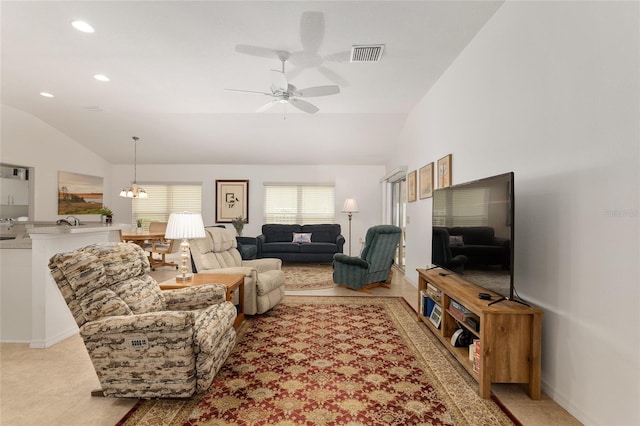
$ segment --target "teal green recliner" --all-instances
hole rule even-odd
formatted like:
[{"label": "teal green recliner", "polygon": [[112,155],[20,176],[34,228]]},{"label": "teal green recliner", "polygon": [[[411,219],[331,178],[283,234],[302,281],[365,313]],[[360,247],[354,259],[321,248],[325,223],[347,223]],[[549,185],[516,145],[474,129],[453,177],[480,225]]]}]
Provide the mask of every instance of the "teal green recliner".
[{"label": "teal green recliner", "polygon": [[357,290],[364,290],[385,284],[389,276],[401,235],[401,228],[391,225],[378,225],[368,229],[365,240],[365,244],[360,257],[347,256],[341,253],[336,253],[333,258],[333,279],[335,283]]}]

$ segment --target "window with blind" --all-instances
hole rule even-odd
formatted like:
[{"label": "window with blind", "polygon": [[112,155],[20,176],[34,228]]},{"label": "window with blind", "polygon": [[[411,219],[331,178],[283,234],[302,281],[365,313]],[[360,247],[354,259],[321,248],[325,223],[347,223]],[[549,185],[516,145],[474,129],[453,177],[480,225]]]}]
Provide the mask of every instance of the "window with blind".
[{"label": "window with blind", "polygon": [[264,224],[278,223],[283,224],[311,224],[334,223],[335,203],[335,193],[333,185],[284,184],[264,184]]},{"label": "window with blind", "polygon": [[180,212],[185,211],[201,213],[201,197],[202,193],[201,184],[143,184],[142,186],[147,192],[149,198],[143,199],[133,199],[133,222],[140,218],[146,222],[155,221],[167,222],[171,212]]}]

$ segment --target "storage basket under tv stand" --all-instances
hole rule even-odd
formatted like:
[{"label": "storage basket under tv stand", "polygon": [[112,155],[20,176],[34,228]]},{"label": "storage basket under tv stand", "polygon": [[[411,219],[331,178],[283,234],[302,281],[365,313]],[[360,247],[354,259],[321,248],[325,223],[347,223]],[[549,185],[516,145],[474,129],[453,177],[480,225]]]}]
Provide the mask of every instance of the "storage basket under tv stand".
[{"label": "storage basket under tv stand", "polygon": [[[441,291],[441,300],[437,303],[442,309],[440,328],[436,328],[427,317],[418,312],[418,316],[469,373],[479,384],[479,395],[483,398],[490,398],[492,383],[527,383],[529,397],[536,400],[541,398],[541,332],[543,311],[507,300],[488,306],[490,302],[497,300],[501,296],[466,280],[460,276],[440,268],[434,269],[417,269],[419,276],[418,297],[422,290],[426,290],[427,282]],[[466,324],[460,323],[480,341],[480,373],[473,372],[473,362],[469,360],[469,347],[454,347],[451,343],[451,336],[458,327],[458,322],[447,310],[452,298],[480,318],[480,330],[476,331]],[[483,300],[478,297],[478,292],[491,293],[491,300]]]}]

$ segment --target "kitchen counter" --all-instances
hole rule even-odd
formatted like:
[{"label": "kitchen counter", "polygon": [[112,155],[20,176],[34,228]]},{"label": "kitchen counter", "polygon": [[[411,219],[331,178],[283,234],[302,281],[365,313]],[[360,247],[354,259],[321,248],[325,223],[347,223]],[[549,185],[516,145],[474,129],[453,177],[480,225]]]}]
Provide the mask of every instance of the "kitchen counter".
[{"label": "kitchen counter", "polygon": [[112,224],[108,225],[100,222],[87,222],[78,226],[58,225],[54,222],[37,221],[29,222],[14,222],[8,230],[3,227],[0,237],[16,237],[13,239],[6,239],[0,240],[0,249],[32,249],[32,239],[29,237],[34,234],[78,234],[93,233],[97,231],[105,231],[122,229],[127,231],[131,226],[127,224]]},{"label": "kitchen counter", "polygon": [[[131,229],[129,224],[114,224],[109,226],[101,223],[89,223],[80,226],[56,225],[50,222],[41,224],[26,224],[24,228],[26,237],[0,241],[0,279],[2,283],[2,298],[0,298],[0,342],[29,343],[31,348],[46,348],[78,332],[78,328],[57,286],[51,276],[48,266],[49,259],[56,253],[67,252],[95,243],[120,241],[119,229]],[[10,231],[19,234],[22,223],[17,226],[12,225]]]}]

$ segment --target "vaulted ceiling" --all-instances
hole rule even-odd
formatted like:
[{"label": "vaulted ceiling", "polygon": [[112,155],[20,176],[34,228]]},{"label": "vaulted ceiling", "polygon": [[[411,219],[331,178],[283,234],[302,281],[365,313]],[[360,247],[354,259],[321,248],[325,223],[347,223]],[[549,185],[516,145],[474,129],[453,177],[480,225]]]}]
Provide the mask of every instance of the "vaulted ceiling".
[{"label": "vaulted ceiling", "polygon": [[[502,4],[498,1],[122,1],[1,1],[1,102],[37,117],[114,164],[131,164],[134,135],[139,137],[138,162],[142,164],[383,164],[394,148],[407,115]],[[269,96],[225,91],[227,87],[268,93],[271,82],[270,69],[282,69],[277,52],[287,52],[286,76],[298,88],[327,85],[340,85],[340,94],[305,99],[320,108],[316,114],[306,114],[288,104],[279,104],[265,112],[255,111],[270,100]],[[384,44],[384,52],[379,62],[349,62],[351,45]],[[96,31],[82,34],[70,25],[75,20],[87,21]],[[102,82],[93,79],[95,74],[104,74],[112,81]],[[49,92],[56,97],[44,98],[39,92]]]}]

